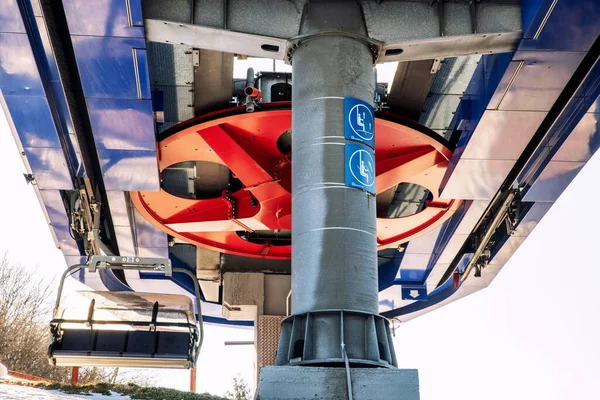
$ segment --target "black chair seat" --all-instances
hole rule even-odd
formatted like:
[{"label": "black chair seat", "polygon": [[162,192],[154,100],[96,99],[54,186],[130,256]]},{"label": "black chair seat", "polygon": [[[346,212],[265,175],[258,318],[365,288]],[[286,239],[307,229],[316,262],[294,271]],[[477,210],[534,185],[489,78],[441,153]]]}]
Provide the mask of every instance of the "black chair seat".
[{"label": "black chair seat", "polygon": [[64,330],[61,341],[54,342],[51,347],[51,353],[81,355],[86,354],[91,357],[129,357],[186,359],[190,357],[189,353],[191,336],[186,332],[163,332],[141,331],[118,331],[74,329],[76,330]]}]

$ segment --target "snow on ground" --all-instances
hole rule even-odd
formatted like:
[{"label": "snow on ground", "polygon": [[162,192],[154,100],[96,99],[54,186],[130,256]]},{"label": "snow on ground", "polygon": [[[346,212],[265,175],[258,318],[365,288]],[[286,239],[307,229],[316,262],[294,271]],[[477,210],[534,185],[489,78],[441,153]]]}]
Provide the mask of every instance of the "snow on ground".
[{"label": "snow on ground", "polygon": [[111,396],[99,395],[101,394],[81,395],[72,395],[53,390],[51,391],[29,387],[15,385],[3,384],[0,383],[0,399],[5,400],[67,400],[82,399],[105,400],[130,400],[130,396],[121,396],[113,392]]}]

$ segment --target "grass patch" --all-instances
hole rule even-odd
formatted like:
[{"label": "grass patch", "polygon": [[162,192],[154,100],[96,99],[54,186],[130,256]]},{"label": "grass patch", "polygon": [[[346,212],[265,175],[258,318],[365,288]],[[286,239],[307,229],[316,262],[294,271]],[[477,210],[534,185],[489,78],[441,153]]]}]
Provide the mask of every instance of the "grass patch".
[{"label": "grass patch", "polygon": [[159,387],[143,387],[132,383],[126,384],[115,384],[101,383],[95,384],[77,385],[58,383],[30,382],[13,381],[2,383],[33,387],[48,390],[58,390],[64,393],[69,394],[91,395],[92,393],[96,393],[106,395],[110,395],[111,391],[123,395],[130,396],[132,400],[227,400],[226,398],[205,393],[200,394],[181,391],[174,389]]}]

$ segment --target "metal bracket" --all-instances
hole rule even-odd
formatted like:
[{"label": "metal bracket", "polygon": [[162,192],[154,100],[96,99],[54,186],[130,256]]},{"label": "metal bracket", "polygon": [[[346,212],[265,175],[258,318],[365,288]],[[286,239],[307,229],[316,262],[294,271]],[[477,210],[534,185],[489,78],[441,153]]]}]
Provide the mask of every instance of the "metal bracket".
[{"label": "metal bracket", "polygon": [[433,75],[437,73],[441,68],[442,63],[444,59],[445,58],[437,58],[435,59],[434,60],[433,65],[432,65],[430,73]]},{"label": "metal bracket", "polygon": [[126,269],[156,271],[164,271],[165,276],[172,276],[172,264],[170,259],[145,257],[119,256],[101,256],[95,255],[90,258],[90,260],[87,266],[89,271],[93,273],[100,269]]},{"label": "metal bracket", "polygon": [[33,175],[34,174],[25,174],[25,173],[23,174],[27,184],[30,184],[35,185],[36,183],[35,179]]},{"label": "metal bracket", "polygon": [[300,35],[290,39],[287,42],[284,61],[288,64],[292,64],[293,51],[302,43],[325,36],[342,36],[352,38],[362,42],[369,47],[370,50],[373,55],[373,63],[376,64],[381,53],[381,49],[383,45],[383,42],[355,33],[343,31],[337,31],[334,30],[330,31],[325,31],[314,34],[310,34]]},{"label": "metal bracket", "polygon": [[196,49],[192,49],[191,53],[192,55],[192,65],[196,67],[198,67],[200,64],[200,50]]}]

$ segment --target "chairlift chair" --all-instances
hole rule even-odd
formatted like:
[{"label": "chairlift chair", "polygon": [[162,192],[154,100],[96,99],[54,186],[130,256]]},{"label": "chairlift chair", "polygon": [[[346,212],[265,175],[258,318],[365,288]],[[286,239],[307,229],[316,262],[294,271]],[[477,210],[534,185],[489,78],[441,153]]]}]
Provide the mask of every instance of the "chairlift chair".
[{"label": "chairlift chair", "polygon": [[[108,256],[92,256],[88,264],[70,266],[62,276],[51,323],[52,342],[49,347],[49,360],[53,365],[68,366],[130,367],[135,368],[195,368],[203,338],[203,330],[199,286],[195,275],[186,269],[172,268],[169,259]],[[93,272],[99,269],[129,269],[162,272],[169,276],[174,272],[186,273],[194,281],[197,319],[191,299],[184,295],[133,292],[87,291],[76,292],[76,296],[61,298],[65,279],[79,268],[87,268]]]}]

